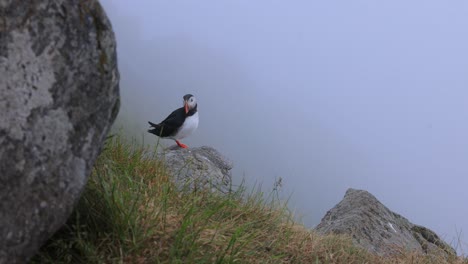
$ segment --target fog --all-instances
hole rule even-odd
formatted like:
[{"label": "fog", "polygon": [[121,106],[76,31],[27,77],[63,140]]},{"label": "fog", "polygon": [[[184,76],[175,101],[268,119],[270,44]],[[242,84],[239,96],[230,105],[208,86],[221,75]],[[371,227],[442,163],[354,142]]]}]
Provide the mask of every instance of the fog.
[{"label": "fog", "polygon": [[[468,75],[468,1],[403,0],[385,1],[257,1],[247,0],[225,1],[151,1],[101,0],[116,32],[121,80],[122,107],[116,127],[152,145],[157,138],[147,133],[147,121],[159,122],[173,110],[182,106],[182,96],[187,93],[195,94],[199,103],[200,125],[194,135],[182,141],[191,147],[206,145],[216,148],[234,162],[233,178],[236,183],[245,178],[248,184],[261,183],[266,192],[271,190],[276,179],[283,178],[282,196],[290,197],[290,205],[306,226],[314,227],[329,209],[341,200],[347,188],[365,189],[373,194],[390,209],[406,217],[412,222],[432,229],[454,246],[459,246],[458,239],[468,248]],[[164,139],[163,144],[172,145],[173,141]]]}]

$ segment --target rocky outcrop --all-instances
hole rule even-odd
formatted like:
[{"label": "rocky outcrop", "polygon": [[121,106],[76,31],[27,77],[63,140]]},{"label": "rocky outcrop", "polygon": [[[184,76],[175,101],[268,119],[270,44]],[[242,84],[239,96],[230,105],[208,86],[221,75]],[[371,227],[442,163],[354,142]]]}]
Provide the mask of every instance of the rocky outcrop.
[{"label": "rocky outcrop", "polygon": [[187,188],[194,190],[208,188],[214,191],[218,191],[224,193],[229,192],[231,187],[231,175],[232,163],[229,161],[215,149],[210,147],[204,146],[196,148],[182,149],[175,145],[165,150],[163,156],[167,170],[176,177],[177,185],[181,188]]},{"label": "rocky outcrop", "polygon": [[119,110],[119,74],[117,68],[115,38],[109,22],[97,0],[60,0],[22,1],[0,0],[0,201],[0,263],[24,263],[35,253],[42,243],[64,224],[79,197],[106,135]]},{"label": "rocky outcrop", "polygon": [[340,234],[346,234],[351,236],[355,244],[373,253],[380,255],[387,255],[394,254],[402,250],[415,251],[426,254],[439,254],[456,255],[455,250],[443,241],[432,231],[424,227],[416,225],[410,222],[402,216],[391,211],[368,192],[363,190],[348,189],[343,200],[330,210],[329,210],[315,229],[318,233],[325,234],[331,233]]}]

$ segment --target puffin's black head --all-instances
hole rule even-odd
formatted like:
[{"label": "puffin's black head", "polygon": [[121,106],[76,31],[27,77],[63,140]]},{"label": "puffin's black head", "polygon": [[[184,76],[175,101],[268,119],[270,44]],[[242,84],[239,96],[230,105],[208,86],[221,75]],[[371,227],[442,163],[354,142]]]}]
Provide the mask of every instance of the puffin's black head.
[{"label": "puffin's black head", "polygon": [[193,95],[189,94],[187,94],[183,97],[184,101],[184,106],[186,115],[190,110],[191,110],[197,107],[197,103],[196,99]]}]

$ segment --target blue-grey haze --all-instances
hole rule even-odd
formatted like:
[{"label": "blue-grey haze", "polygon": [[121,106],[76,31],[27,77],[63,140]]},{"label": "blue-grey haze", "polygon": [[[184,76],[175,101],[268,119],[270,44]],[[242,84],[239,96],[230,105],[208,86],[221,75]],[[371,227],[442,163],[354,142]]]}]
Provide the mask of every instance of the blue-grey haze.
[{"label": "blue-grey haze", "polygon": [[[121,84],[122,104],[118,126],[149,143],[155,142],[155,138],[146,133],[146,120],[159,121],[182,104],[182,95],[193,93],[199,101],[200,125],[195,135],[182,141],[190,146],[211,145],[235,162],[235,181],[245,177],[249,183],[261,182],[265,190],[271,189],[276,178],[283,177],[283,194],[291,195],[290,203],[306,225],[312,227],[318,223],[325,212],[339,202],[348,187],[367,189],[391,209],[403,215],[413,222],[429,227],[456,246],[458,237],[468,247],[468,56],[468,1],[404,0],[382,1],[361,0],[349,1],[210,0],[202,1],[161,0],[155,1],[101,0],[112,22],[117,37]],[[168,140],[164,144],[174,144]]]}]

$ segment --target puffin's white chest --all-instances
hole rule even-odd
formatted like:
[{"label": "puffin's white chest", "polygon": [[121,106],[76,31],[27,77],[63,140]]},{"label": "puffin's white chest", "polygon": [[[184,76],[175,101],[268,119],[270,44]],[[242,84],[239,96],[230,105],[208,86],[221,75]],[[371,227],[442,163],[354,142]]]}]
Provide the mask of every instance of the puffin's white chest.
[{"label": "puffin's white chest", "polygon": [[186,118],[183,124],[178,131],[173,137],[174,139],[179,140],[184,138],[190,135],[197,129],[199,121],[199,116],[197,111],[195,114]]}]

